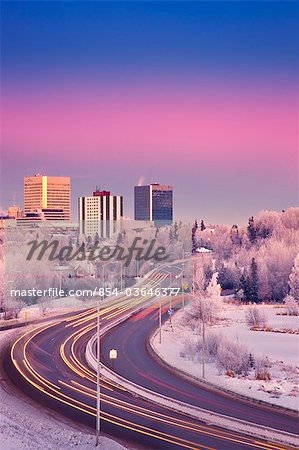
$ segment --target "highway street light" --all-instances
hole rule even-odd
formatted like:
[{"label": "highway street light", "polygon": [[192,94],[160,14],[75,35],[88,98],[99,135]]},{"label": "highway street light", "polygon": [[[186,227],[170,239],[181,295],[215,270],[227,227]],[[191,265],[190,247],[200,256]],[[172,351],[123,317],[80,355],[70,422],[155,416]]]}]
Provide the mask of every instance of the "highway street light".
[{"label": "highway street light", "polygon": [[[6,320],[7,316],[7,309],[5,303],[4,304],[4,320]],[[24,272],[20,270],[15,270],[17,271],[10,271],[11,274],[19,274]],[[7,283],[12,284],[13,284],[17,281],[15,279],[13,280],[7,280]],[[25,318],[25,323],[26,321],[26,317],[28,313],[26,311]],[[19,306],[19,313],[21,309]],[[15,287],[17,287],[16,284]],[[11,293],[10,294],[11,296]]]},{"label": "highway street light", "polygon": [[[202,299],[200,295],[200,302],[202,321],[202,373],[202,377],[205,378],[205,313],[202,307]],[[196,249],[196,254],[193,255],[193,301],[195,297],[195,260],[199,254],[200,256],[201,254],[202,268],[203,270],[203,258],[204,254],[211,253],[211,250],[204,248],[206,247],[202,247],[198,249]]]},{"label": "highway street light", "polygon": [[123,262],[121,261],[109,261],[105,263],[102,263],[102,273],[103,287],[105,292],[105,266],[112,264],[115,264],[119,263],[120,265],[120,276],[121,280],[120,289],[121,291],[123,288]]},{"label": "highway street light", "polygon": [[115,264],[119,263],[120,265],[120,289],[122,292],[123,286],[123,262],[121,261],[116,261],[114,262]]},{"label": "highway street light", "polygon": [[191,253],[183,250],[183,255],[182,272],[182,291],[182,300],[183,310],[185,310],[185,296],[184,283],[185,265],[185,256],[186,254],[189,258],[191,255]]},{"label": "highway street light", "polygon": [[184,274],[185,268],[185,264],[183,261],[182,268],[181,280],[182,294],[182,298],[183,312],[185,309],[185,303],[184,286]]},{"label": "highway street light", "polygon": [[161,281],[159,284],[159,293],[160,291],[159,300],[159,342],[161,345],[162,339],[162,309],[161,292]]},{"label": "highway street light", "polygon": [[62,288],[62,272],[63,270],[67,270],[70,268],[67,266],[56,266],[54,270],[59,272],[59,299],[60,297],[60,292]]},{"label": "highway street light", "polygon": [[[101,400],[100,379],[100,332],[101,324],[100,315],[101,311],[100,302],[100,297],[98,300],[97,322],[97,402],[96,407],[97,411],[96,422],[96,448],[99,444],[99,440],[101,428],[101,420],[100,416],[101,410]],[[103,297],[104,299],[104,294]]]},{"label": "highway street light", "polygon": [[170,320],[170,324],[172,324],[172,317],[171,319],[172,313],[172,299],[171,295],[172,283],[172,274],[169,270],[168,272],[165,268],[165,272],[168,273],[168,274],[170,278],[170,282],[169,286],[170,290],[169,301],[169,312]]}]

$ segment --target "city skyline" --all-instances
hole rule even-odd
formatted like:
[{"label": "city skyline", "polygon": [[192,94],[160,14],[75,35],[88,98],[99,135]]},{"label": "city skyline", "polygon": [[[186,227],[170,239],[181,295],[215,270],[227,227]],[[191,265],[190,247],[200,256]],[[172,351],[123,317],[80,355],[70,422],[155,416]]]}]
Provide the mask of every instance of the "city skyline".
[{"label": "city skyline", "polygon": [[[71,182],[70,196],[71,200],[70,202],[71,206],[71,215],[70,219],[73,223],[78,221],[78,201],[80,198],[89,197],[92,190],[99,190],[110,191],[112,184],[110,184],[108,190],[106,186],[102,189],[102,184],[93,184],[88,191],[85,189],[84,193],[80,192],[75,194],[74,192],[78,192],[78,187],[73,190],[74,184],[72,184],[72,177],[69,177]],[[124,198],[123,210],[124,212],[123,217],[127,219],[134,220],[134,191],[137,186],[145,186],[149,184],[160,184],[155,182],[146,183],[144,177],[139,177],[139,183],[131,187],[131,193],[127,198],[120,192],[116,195]],[[12,201],[4,206],[0,205],[0,214],[5,215],[12,209],[18,208],[25,213],[24,196],[24,189],[20,192],[18,197],[14,195]],[[218,223],[214,222],[202,215],[198,214],[193,216],[188,217],[187,222],[192,223],[195,219],[198,220],[203,219],[208,223],[216,225]],[[217,222],[220,224],[232,225],[236,223],[243,226],[254,213],[249,213],[249,215],[239,222],[231,220],[230,222]],[[22,185],[24,188],[24,179],[39,175],[44,176],[41,172],[36,175],[26,176],[23,179]],[[58,177],[64,178],[64,175],[46,175],[46,177]],[[174,215],[173,222],[184,221]],[[290,204],[285,208],[281,208],[284,210],[294,206]],[[176,209],[176,204],[174,200],[173,207],[174,212]],[[273,208],[273,211],[279,211],[281,210]],[[257,210],[254,212],[258,213],[262,210]],[[130,210],[128,211],[128,205],[130,206]],[[21,198],[19,202],[17,198]],[[38,209],[42,210],[42,206]],[[267,211],[267,208],[263,209]]]},{"label": "city skyline", "polygon": [[2,209],[22,199],[22,180],[24,175],[37,172],[52,173],[58,176],[70,175],[73,181],[72,216],[76,217],[74,207],[76,198],[89,192],[96,183],[127,198],[124,214],[133,216],[133,187],[142,176],[146,183],[161,181],[176,187],[174,220],[191,221],[200,216],[212,223],[242,223],[262,209],[281,210],[298,204],[297,76],[297,10],[294,2],[220,2],[215,9],[213,2],[167,3],[109,3],[97,2],[55,3],[3,2],[2,7],[3,29],[2,74],[3,129],[2,156]]}]

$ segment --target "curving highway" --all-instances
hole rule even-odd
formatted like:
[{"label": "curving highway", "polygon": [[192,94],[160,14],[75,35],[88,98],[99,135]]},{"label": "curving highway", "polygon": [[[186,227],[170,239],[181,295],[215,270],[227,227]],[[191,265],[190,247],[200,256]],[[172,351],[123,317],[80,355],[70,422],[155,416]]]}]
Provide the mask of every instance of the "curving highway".
[{"label": "curving highway", "polygon": [[[39,327],[29,331],[15,342],[6,361],[6,368],[11,377],[24,391],[43,404],[51,407],[76,420],[95,427],[96,407],[96,373],[88,367],[85,357],[85,351],[87,343],[96,331],[97,309],[91,309],[71,316],[62,318],[51,324],[44,324]],[[153,297],[129,297],[121,296],[103,305],[100,313],[102,326],[106,326],[126,317],[130,312],[135,314],[103,336],[101,345],[102,359],[108,366],[107,354],[111,348],[118,348],[119,354],[115,370],[131,380],[158,392],[208,409],[292,432],[297,430],[296,420],[257,407],[249,406],[237,401],[194,386],[168,372],[148,356],[146,348],[146,340],[149,334],[157,325],[157,312],[153,305]],[[207,425],[170,410],[166,407],[157,406],[131,395],[128,391],[102,377],[101,382],[101,416],[102,430],[107,433],[137,444],[147,449],[208,449],[239,450],[252,448],[267,449],[284,449],[288,447],[258,440],[238,433]],[[162,270],[150,276],[143,285],[147,288],[153,288],[167,282],[168,274]]]}]

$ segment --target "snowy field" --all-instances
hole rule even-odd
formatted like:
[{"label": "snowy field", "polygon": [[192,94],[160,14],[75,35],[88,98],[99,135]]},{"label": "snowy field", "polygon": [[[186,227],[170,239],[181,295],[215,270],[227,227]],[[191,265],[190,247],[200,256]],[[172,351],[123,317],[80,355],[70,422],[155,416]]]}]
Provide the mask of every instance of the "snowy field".
[{"label": "snowy field", "polygon": [[[85,429],[75,425],[68,419],[38,405],[21,393],[17,395],[17,390],[5,381],[4,373],[0,373],[1,377],[0,390],[0,450],[70,450],[68,449],[86,450],[95,448],[95,436],[91,434]],[[124,450],[129,447],[124,447],[110,439],[102,436],[100,446],[97,448],[104,450]],[[5,343],[15,332],[14,330],[0,332],[0,345],[2,348]]]},{"label": "snowy field", "polygon": [[[251,331],[249,327],[246,323],[245,316],[247,305],[238,306],[234,305],[225,305],[221,313],[222,324],[212,327],[212,330],[233,340],[247,345],[248,349],[255,355],[266,356],[274,360],[279,360],[286,364],[295,365],[299,365],[299,335],[259,331]],[[258,307],[264,314],[266,318],[267,326],[276,329],[290,329],[295,330],[299,328],[299,318],[295,316],[291,316],[281,315],[286,311],[281,307],[274,307],[270,305],[259,305]]]},{"label": "snowy field", "polygon": [[[287,334],[268,332],[251,331],[246,323],[245,314],[247,306],[239,306],[226,304],[223,307],[216,325],[208,327],[207,333],[212,332],[219,335],[220,339],[225,338],[245,345],[254,356],[266,356],[270,360],[271,366],[270,371],[272,379],[268,381],[256,380],[253,375],[229,377],[220,372],[214,362],[206,363],[206,380],[211,383],[243,395],[284,407],[299,410],[299,390],[298,386],[299,378],[299,336],[294,334]],[[181,356],[186,340],[198,340],[200,335],[182,324],[183,311],[178,311],[172,319],[172,325],[168,320],[162,327],[162,345],[157,334],[152,341],[152,346],[159,356],[169,364],[199,379],[202,377],[202,362],[186,358]],[[283,308],[279,308],[268,305],[258,306],[264,310],[267,320],[267,325],[275,329],[298,329],[298,317],[278,315],[284,312]]]}]

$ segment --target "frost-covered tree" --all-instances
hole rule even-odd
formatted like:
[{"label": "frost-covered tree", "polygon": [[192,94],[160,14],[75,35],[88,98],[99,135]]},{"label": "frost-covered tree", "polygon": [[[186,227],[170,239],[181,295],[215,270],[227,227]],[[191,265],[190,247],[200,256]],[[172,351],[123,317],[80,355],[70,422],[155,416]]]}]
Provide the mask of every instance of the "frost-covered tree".
[{"label": "frost-covered tree", "polygon": [[271,297],[271,287],[269,284],[269,272],[268,267],[265,261],[260,257],[259,256],[258,265],[259,269],[258,286],[258,297],[260,301],[268,301]]},{"label": "frost-covered tree", "polygon": [[170,240],[173,241],[178,241],[178,234],[179,226],[177,222],[175,222],[173,226],[170,229]]},{"label": "frost-covered tree", "polygon": [[213,324],[215,321],[220,311],[222,306],[222,302],[220,294],[220,287],[217,283],[217,275],[218,274],[214,273],[211,280],[206,287],[206,278],[202,267],[197,267],[194,276],[195,288],[191,311],[191,317],[207,324]]},{"label": "frost-covered tree", "polygon": [[265,312],[258,307],[256,306],[251,306],[246,309],[246,311],[245,316],[247,325],[251,327],[262,327],[266,326],[267,320],[265,313]]},{"label": "frost-covered tree", "polygon": [[266,245],[266,252],[265,259],[267,264],[268,270],[269,285],[271,286],[271,300],[278,300],[282,301],[284,297],[288,294],[289,289],[288,282],[288,278],[291,271],[293,261],[295,256],[294,252],[296,251],[294,247],[286,246],[283,241],[279,241],[273,238],[268,241]]},{"label": "frost-covered tree", "polygon": [[291,271],[289,278],[290,295],[295,299],[298,304],[299,302],[299,252],[294,260],[294,264]]},{"label": "frost-covered tree", "polygon": [[240,375],[242,374],[247,375],[250,369],[250,360],[251,362],[250,354],[246,346],[235,342],[223,339],[219,346],[216,359],[216,363],[220,372],[225,370],[228,375],[233,376],[236,374]]},{"label": "frost-covered tree", "polygon": [[[298,278],[296,274],[299,269],[294,266],[294,259],[298,252],[299,242],[299,208],[290,208],[284,212],[262,211],[255,217],[250,217],[248,226],[230,227],[219,225],[215,225],[205,230],[200,234],[203,244],[213,251],[213,257],[216,263],[216,269],[219,273],[219,281],[223,287],[233,287],[237,289],[242,289],[245,301],[253,302],[268,301],[282,301],[289,292],[293,283],[294,296],[298,301]],[[291,271],[294,282],[289,278]]]},{"label": "frost-covered tree", "polygon": [[286,311],[287,309],[287,314],[291,316],[298,316],[299,314],[299,305],[298,303],[293,296],[288,294],[285,298],[284,300]]}]

